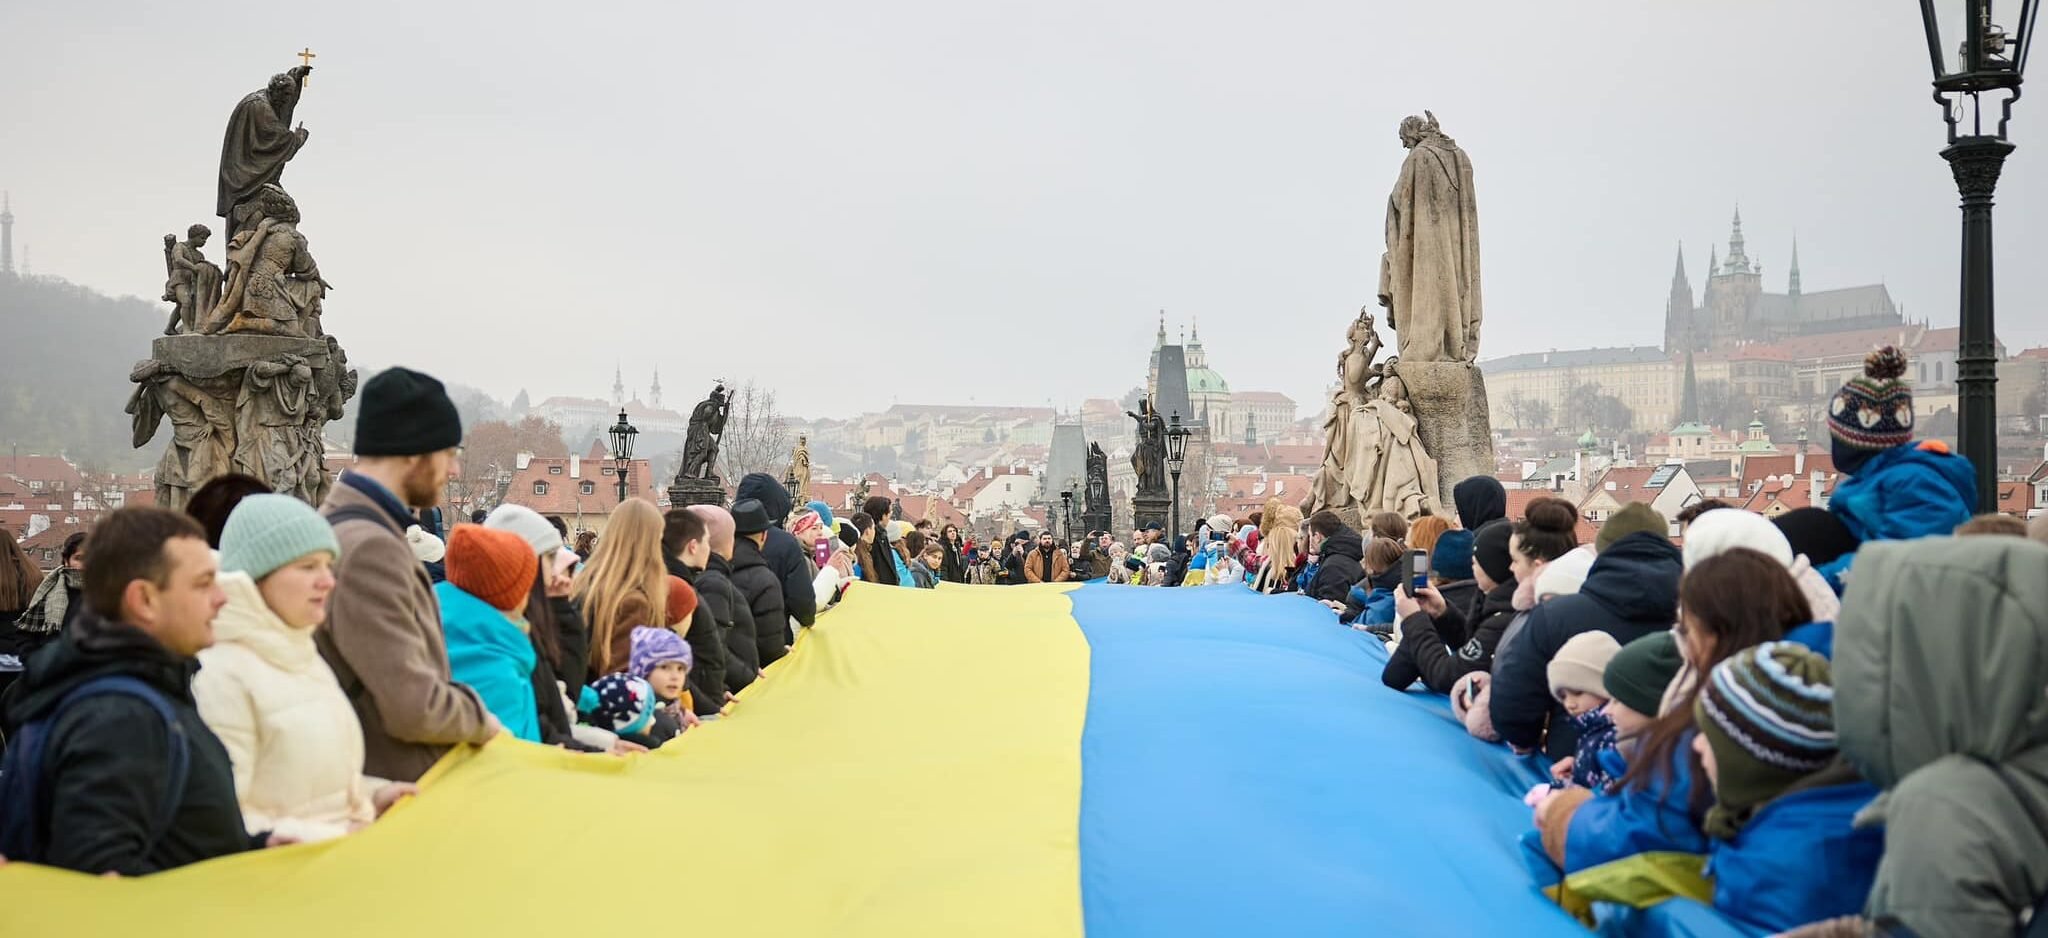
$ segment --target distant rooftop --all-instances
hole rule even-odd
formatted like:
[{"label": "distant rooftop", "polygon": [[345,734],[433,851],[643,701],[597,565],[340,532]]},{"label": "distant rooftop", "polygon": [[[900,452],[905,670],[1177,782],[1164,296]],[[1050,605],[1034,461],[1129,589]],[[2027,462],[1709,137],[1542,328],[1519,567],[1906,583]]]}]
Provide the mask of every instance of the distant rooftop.
[{"label": "distant rooftop", "polygon": [[1668,356],[1657,346],[1633,346],[1629,347],[1559,350],[1520,354],[1478,363],[1483,372],[1496,373],[1551,368],[1668,362]]}]

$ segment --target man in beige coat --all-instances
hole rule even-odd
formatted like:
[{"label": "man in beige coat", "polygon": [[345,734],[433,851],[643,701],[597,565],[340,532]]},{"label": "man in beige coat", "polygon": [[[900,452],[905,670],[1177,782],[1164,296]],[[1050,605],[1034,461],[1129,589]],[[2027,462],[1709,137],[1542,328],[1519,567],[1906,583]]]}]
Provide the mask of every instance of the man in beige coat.
[{"label": "man in beige coat", "polygon": [[396,366],[375,376],[363,387],[355,444],[358,461],[329,492],[320,511],[333,525],[342,550],[326,622],[315,635],[318,646],[350,700],[363,727],[366,774],[396,781],[417,781],[451,746],[484,742],[499,734],[500,726],[471,689],[452,680],[439,611],[429,576],[403,537],[414,508],[435,505],[449,478],[459,473],[460,418],[439,380]]}]

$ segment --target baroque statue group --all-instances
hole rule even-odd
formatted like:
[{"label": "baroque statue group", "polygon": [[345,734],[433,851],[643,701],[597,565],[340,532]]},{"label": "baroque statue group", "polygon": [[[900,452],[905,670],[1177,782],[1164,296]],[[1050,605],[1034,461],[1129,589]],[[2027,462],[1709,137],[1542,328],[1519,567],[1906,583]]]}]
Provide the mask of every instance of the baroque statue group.
[{"label": "baroque statue group", "polygon": [[1482,378],[1476,364],[1482,315],[1476,198],[1470,159],[1429,112],[1402,120],[1398,137],[1408,152],[1387,205],[1384,252],[1379,267],[1377,303],[1397,337],[1396,354],[1376,361],[1382,349],[1370,303],[1351,322],[1326,425],[1326,455],[1312,486],[1309,510],[1329,509],[1357,527],[1374,512],[1395,510],[1412,519],[1423,513],[1441,513],[1456,480],[1494,472],[1491,433]]},{"label": "baroque statue group", "polygon": [[301,65],[272,76],[264,88],[242,98],[229,117],[221,151],[215,212],[227,237],[223,269],[204,255],[214,231],[205,224],[190,225],[183,241],[164,235],[166,278],[163,299],[172,304],[164,336],[153,341],[151,358],[138,362],[129,378],[136,386],[127,409],[133,418],[134,447],[147,446],[168,417],[172,436],[155,473],[158,505],[182,508],[193,490],[218,475],[237,471],[263,480],[277,490],[317,504],[329,488],[324,430],[356,392],[357,377],[339,343],[322,325],[323,302],[332,289],[310,252],[297,203],[281,183],[285,168],[307,143],[309,133],[292,119],[312,69],[308,50]]}]

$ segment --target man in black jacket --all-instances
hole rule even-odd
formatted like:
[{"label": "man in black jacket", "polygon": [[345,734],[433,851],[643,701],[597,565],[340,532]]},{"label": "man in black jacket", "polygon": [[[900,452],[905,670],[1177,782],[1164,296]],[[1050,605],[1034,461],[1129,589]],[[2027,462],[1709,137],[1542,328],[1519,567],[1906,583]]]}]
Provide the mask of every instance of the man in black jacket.
[{"label": "man in black jacket", "polygon": [[1311,515],[1307,523],[1312,536],[1311,551],[1318,555],[1318,569],[1308,588],[1310,597],[1319,601],[1345,602],[1352,586],[1362,579],[1363,542],[1359,535],[1340,520],[1332,511],[1324,510]]},{"label": "man in black jacket", "polygon": [[1639,531],[1624,535],[1599,552],[1578,594],[1554,597],[1531,610],[1523,626],[1501,651],[1494,672],[1490,708],[1493,725],[1503,740],[1525,753],[1542,746],[1553,761],[1576,753],[1577,732],[1561,703],[1548,692],[1547,664],[1573,635],[1597,629],[1611,634],[1622,646],[1652,632],[1669,629],[1676,620],[1678,587],[1683,567],[1681,553],[1661,532]]},{"label": "man in black jacket", "polygon": [[731,511],[737,536],[734,543],[731,580],[749,609],[754,620],[756,645],[761,667],[765,669],[787,653],[788,616],[783,600],[781,582],[767,562],[762,551],[772,524],[765,508],[759,500],[746,499],[735,502]]},{"label": "man in black jacket", "polygon": [[1396,618],[1403,638],[1383,671],[1383,681],[1392,688],[1405,689],[1419,677],[1432,692],[1449,694],[1459,679],[1474,672],[1490,670],[1501,635],[1516,614],[1511,602],[1518,586],[1510,568],[1508,549],[1512,524],[1503,518],[1488,522],[1474,535],[1473,576],[1478,588],[1477,603],[1469,610],[1462,610],[1433,587],[1410,595],[1404,590],[1395,590]]},{"label": "man in black jacket", "polygon": [[665,514],[662,542],[664,562],[669,573],[690,583],[699,593],[699,601],[684,638],[691,650],[694,662],[688,673],[687,684],[691,692],[694,711],[700,716],[716,715],[723,707],[727,654],[716,617],[702,597],[702,589],[695,580],[711,554],[707,529],[702,518],[686,509],[673,509]]},{"label": "man in black jacket", "polygon": [[691,582],[699,594],[700,608],[708,608],[719,628],[725,656],[725,690],[736,695],[757,677],[761,668],[755,641],[755,624],[750,611],[731,579],[731,562],[735,550],[734,520],[725,508],[699,504],[687,510],[704,521],[709,550],[703,568],[692,571],[695,577]]},{"label": "man in black jacket", "polygon": [[[229,754],[198,714],[191,691],[196,654],[213,643],[212,618],[226,602],[203,528],[187,516],[151,507],[117,510],[101,522],[87,544],[91,560],[82,577],[85,608],[57,641],[34,654],[4,707],[10,738],[32,721],[46,721],[33,823],[41,839],[40,856],[14,857],[91,874],[142,875],[263,846],[268,834],[251,837],[243,826]],[[149,698],[132,689],[104,689],[64,704],[67,694],[103,677],[137,681],[170,710],[169,723]]]},{"label": "man in black jacket", "polygon": [[[736,502],[751,499],[758,500],[763,506],[770,524],[761,553],[765,561],[778,580],[786,613],[801,627],[813,626],[816,614],[815,571],[809,559],[811,555],[784,526],[793,506],[790,494],[782,484],[766,473],[752,473],[742,479],[736,489]],[[788,625],[784,623],[781,644],[785,647],[794,643],[794,636]]]}]

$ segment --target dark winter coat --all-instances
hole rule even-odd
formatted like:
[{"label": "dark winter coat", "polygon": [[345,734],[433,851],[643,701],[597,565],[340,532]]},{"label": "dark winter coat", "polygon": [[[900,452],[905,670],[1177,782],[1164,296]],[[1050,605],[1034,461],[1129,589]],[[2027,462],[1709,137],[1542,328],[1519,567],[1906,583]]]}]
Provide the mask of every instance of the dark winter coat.
[{"label": "dark winter coat", "polygon": [[1546,666],[1562,645],[1574,635],[1595,630],[1606,631],[1622,646],[1645,635],[1670,628],[1676,620],[1678,585],[1683,570],[1680,551],[1659,533],[1639,532],[1621,537],[1597,556],[1578,594],[1555,597],[1533,609],[1495,666],[1490,708],[1493,725],[1504,741],[1526,750],[1542,746],[1553,761],[1575,753],[1576,734],[1562,706],[1549,691]]},{"label": "dark winter coat", "polygon": [[755,648],[761,668],[765,668],[786,655],[787,616],[780,581],[757,546],[747,537],[738,537],[735,542],[731,579],[753,619]]},{"label": "dark winter coat", "polygon": [[[736,501],[751,498],[761,501],[773,525],[767,532],[767,540],[761,552],[768,566],[777,576],[783,596],[785,613],[803,627],[814,625],[817,609],[813,578],[815,574],[808,561],[809,555],[792,534],[782,527],[794,506],[788,491],[781,483],[765,473],[752,473],[742,478],[736,489]],[[779,626],[782,632],[781,648],[793,643],[794,638],[785,618]]]},{"label": "dark winter coat", "polygon": [[1512,579],[1490,592],[1476,595],[1478,607],[1468,612],[1448,600],[1445,616],[1434,619],[1418,611],[1400,624],[1403,639],[1383,671],[1383,681],[1390,687],[1403,690],[1420,678],[1432,692],[1449,694],[1459,679],[1470,673],[1490,670],[1501,635],[1516,614],[1511,604],[1518,583]]},{"label": "dark winter coat", "polygon": [[5,727],[11,736],[25,723],[53,711],[66,691],[98,676],[121,675],[135,678],[161,693],[174,712],[188,751],[188,773],[172,824],[151,849],[147,839],[163,805],[173,737],[149,703],[126,694],[103,694],[78,702],[51,726],[44,755],[46,816],[37,819],[47,851],[42,863],[92,874],[142,875],[255,848],[266,834],[252,838],[243,826],[229,753],[199,715],[190,689],[197,662],[175,656],[142,630],[83,611],[61,638],[34,654],[5,706]]},{"label": "dark winter coat", "polygon": [[[683,638],[691,649],[693,659],[686,685],[691,692],[694,712],[700,716],[716,713],[722,708],[727,656],[718,622],[700,592],[699,600]],[[696,572],[673,557],[664,561],[668,572],[695,586]]]},{"label": "dark winter coat", "polygon": [[[548,601],[549,612],[555,624],[557,641],[561,656],[557,677],[583,675],[588,668],[589,646],[589,632],[580,611],[568,596],[549,596]],[[573,687],[570,699],[574,699]]]},{"label": "dark winter coat", "polygon": [[956,547],[950,542],[941,540],[945,554],[940,571],[941,577],[945,582],[958,583],[968,583],[966,563]]},{"label": "dark winter coat", "polygon": [[[693,586],[698,590],[700,609],[708,609],[720,631],[725,664],[724,672],[725,692],[738,693],[755,679],[761,667],[754,636],[755,626],[751,611],[731,580],[731,568],[725,559],[714,554],[709,558],[705,569],[694,572]],[[723,694],[714,697],[722,703]]]},{"label": "dark winter coat", "polygon": [[1362,562],[1363,544],[1361,537],[1353,530],[1343,526],[1339,531],[1324,540],[1318,552],[1318,566],[1314,577],[1308,584],[1307,593],[1318,601],[1345,602],[1351,586],[1363,578]]}]

